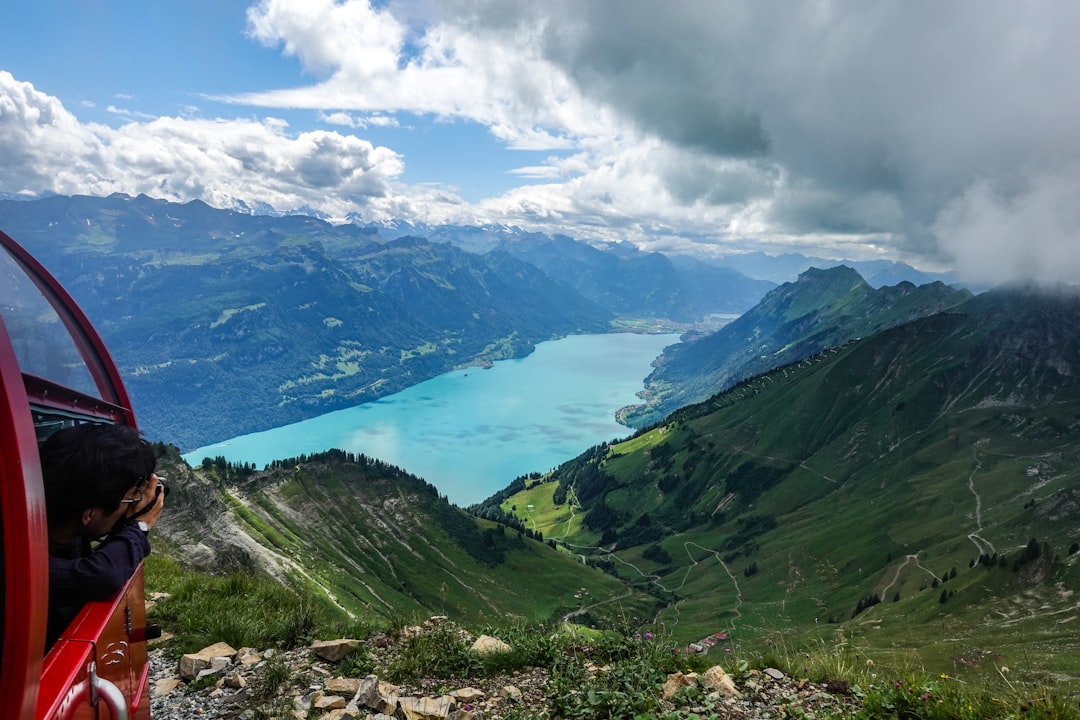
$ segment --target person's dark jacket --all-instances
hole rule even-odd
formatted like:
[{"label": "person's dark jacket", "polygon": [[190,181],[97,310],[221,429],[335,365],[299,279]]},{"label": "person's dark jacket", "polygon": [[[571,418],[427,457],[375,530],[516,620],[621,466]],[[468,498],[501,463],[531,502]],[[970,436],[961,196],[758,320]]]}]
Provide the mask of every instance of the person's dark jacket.
[{"label": "person's dark jacket", "polygon": [[147,535],[132,524],[115,532],[94,549],[88,540],[81,539],[68,546],[50,547],[49,566],[49,617],[46,649],[50,648],[59,636],[87,602],[105,600],[114,595],[132,576],[140,563],[151,551]]}]

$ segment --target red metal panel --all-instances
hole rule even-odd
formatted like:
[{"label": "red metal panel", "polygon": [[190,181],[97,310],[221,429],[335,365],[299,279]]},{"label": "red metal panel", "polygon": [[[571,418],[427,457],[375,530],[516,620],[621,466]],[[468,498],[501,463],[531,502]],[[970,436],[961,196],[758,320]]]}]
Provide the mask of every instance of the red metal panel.
[{"label": "red metal panel", "polygon": [[94,660],[94,647],[92,643],[61,640],[55,645],[44,663],[45,672],[41,685],[40,700],[35,717],[51,720],[98,720],[98,712],[90,705],[91,693],[89,670]]},{"label": "red metal panel", "polygon": [[117,687],[128,703],[129,718],[144,720],[150,719],[149,670],[147,647],[144,639],[145,613],[143,573],[141,565],[128,584],[110,601],[88,603],[81,611],[46,657],[42,674],[36,720],[70,720],[74,718],[109,718],[108,710],[100,703],[95,715],[89,713],[90,696],[87,692],[86,677],[91,662],[95,663],[97,675]]},{"label": "red metal panel", "polygon": [[42,666],[43,647],[47,621],[47,527],[39,457],[27,398],[11,342],[0,318],[0,507],[3,524],[4,619],[2,656],[0,664],[0,718],[32,718]]},{"label": "red metal panel", "polygon": [[45,408],[79,416],[88,416],[116,423],[126,423],[129,417],[128,411],[123,408],[62,386],[42,378],[24,373],[22,377],[29,402],[39,408]]}]

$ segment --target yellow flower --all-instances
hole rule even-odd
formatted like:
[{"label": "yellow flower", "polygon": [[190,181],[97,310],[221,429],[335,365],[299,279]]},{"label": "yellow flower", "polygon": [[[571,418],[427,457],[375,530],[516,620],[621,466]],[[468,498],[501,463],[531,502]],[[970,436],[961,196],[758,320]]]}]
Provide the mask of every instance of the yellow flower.
[{"label": "yellow flower", "polygon": [[950,678],[951,677],[947,674],[943,673],[938,676],[943,680],[949,680]]}]

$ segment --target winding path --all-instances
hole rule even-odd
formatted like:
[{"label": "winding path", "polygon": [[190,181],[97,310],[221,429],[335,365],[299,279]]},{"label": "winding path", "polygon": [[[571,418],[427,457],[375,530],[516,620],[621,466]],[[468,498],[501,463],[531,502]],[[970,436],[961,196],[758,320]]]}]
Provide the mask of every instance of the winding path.
[{"label": "winding path", "polygon": [[980,535],[983,530],[981,514],[982,510],[981,498],[975,487],[974,479],[975,475],[982,467],[978,455],[979,446],[988,442],[984,439],[976,442],[973,448],[973,455],[974,467],[968,478],[968,488],[975,498],[975,510],[974,514],[976,525],[976,530],[967,536],[975,545],[980,555],[990,556],[996,553],[994,545]]}]

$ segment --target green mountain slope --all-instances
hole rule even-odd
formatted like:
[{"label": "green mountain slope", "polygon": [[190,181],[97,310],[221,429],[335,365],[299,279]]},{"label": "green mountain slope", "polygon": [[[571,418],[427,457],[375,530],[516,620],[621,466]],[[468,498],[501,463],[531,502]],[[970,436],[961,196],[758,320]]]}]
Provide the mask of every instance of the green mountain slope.
[{"label": "green mountain slope", "polygon": [[1027,292],[995,291],[975,298],[952,311],[908,323],[747,381],[702,403],[682,409],[659,426],[616,446],[597,448],[558,469],[551,478],[498,501],[551,538],[606,563],[611,571],[669,599],[663,615],[685,637],[703,637],[720,630],[745,638],[805,633],[859,640],[867,653],[912,651],[942,672],[969,665],[1021,664],[1070,683],[1080,677],[1074,621],[1080,614],[1073,590],[1080,580],[1076,510],[1080,497],[1080,299]]},{"label": "green mountain slope", "polygon": [[166,464],[174,490],[155,535],[162,538],[161,552],[181,558],[186,565],[202,570],[257,569],[281,578],[293,587],[302,586],[347,613],[388,619],[439,614],[474,622],[494,618],[533,621],[579,613],[603,613],[605,604],[643,616],[655,610],[655,600],[549,546],[537,534],[477,519],[445,501],[432,486],[402,470],[368,458],[333,452],[279,462],[271,469],[259,472],[222,463],[192,470],[177,457]]},{"label": "green mountain slope", "polygon": [[808,357],[822,350],[956,306],[972,296],[966,291],[955,290],[939,282],[916,287],[909,282],[874,290],[857,272],[843,265],[825,270],[811,269],[801,274],[796,282],[787,283],[769,292],[758,304],[737,319],[707,337],[668,348],[646,382],[647,403],[625,409],[620,418],[629,425],[641,427],[657,421],[678,408],[702,400],[747,378]]},{"label": "green mountain slope", "polygon": [[141,197],[114,196],[109,198],[55,197],[33,202],[0,201],[0,225],[57,276],[95,324],[120,366],[145,433],[170,440],[186,450],[240,434],[281,425],[390,394],[456,367],[527,354],[536,342],[577,332],[607,332],[612,315],[525,263],[501,254],[481,256],[411,237],[388,242],[369,232],[302,217],[273,218],[216,210],[198,202],[182,205]]}]

